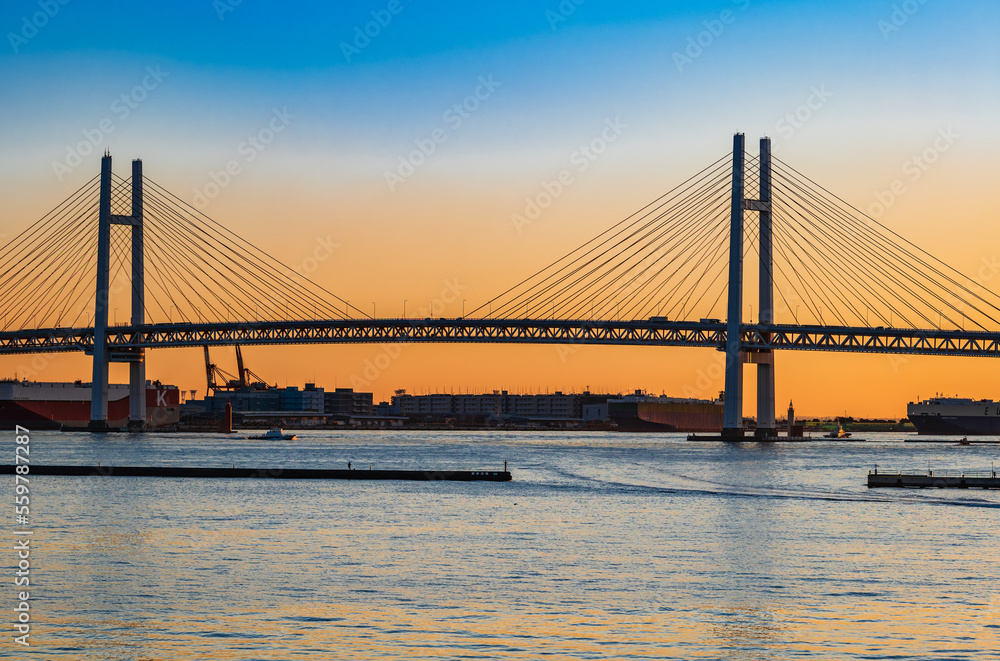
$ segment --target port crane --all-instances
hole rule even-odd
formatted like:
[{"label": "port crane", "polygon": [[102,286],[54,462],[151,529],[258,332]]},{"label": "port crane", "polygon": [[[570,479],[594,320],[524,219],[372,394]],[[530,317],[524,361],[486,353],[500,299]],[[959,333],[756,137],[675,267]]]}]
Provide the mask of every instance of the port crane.
[{"label": "port crane", "polygon": [[259,390],[267,389],[268,385],[265,380],[245,365],[240,346],[235,345],[237,363],[238,377],[230,374],[211,361],[208,345],[203,345],[204,351],[208,391],[214,394],[220,391]]}]

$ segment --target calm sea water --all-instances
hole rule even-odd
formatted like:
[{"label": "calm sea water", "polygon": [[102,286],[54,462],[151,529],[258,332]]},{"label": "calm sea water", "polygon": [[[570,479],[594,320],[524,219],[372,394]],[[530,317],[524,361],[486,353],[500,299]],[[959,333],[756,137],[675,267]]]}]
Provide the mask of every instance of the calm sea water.
[{"label": "calm sea water", "polygon": [[[400,432],[300,432],[299,440],[276,444],[206,435],[98,435],[34,433],[30,444],[33,463],[283,467],[427,468],[498,469],[509,460],[512,483],[201,480],[37,476],[32,478],[32,648],[15,647],[10,623],[0,657],[62,659],[410,659],[418,658],[613,659],[996,659],[1000,654],[1000,566],[997,541],[1000,492],[867,490],[867,469],[989,469],[1000,447],[904,444],[901,436],[870,434],[868,443],[744,444],[687,443],[681,436],[588,433]],[[2,612],[13,623],[15,551],[5,544]],[[0,488],[13,501],[13,477],[2,476]],[[13,432],[3,443],[13,461]],[[15,529],[13,507],[7,508],[8,529]]]}]

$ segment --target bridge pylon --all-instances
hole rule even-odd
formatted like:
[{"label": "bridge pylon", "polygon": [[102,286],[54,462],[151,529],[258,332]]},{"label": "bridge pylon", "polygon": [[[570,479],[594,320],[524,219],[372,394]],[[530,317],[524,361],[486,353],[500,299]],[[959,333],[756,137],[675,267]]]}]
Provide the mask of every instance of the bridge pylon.
[{"label": "bridge pylon", "polygon": [[108,311],[110,304],[111,225],[131,226],[131,326],[144,325],[144,297],[145,291],[144,270],[143,200],[142,162],[138,158],[132,162],[131,197],[131,215],[112,214],[112,159],[109,152],[102,157],[98,223],[98,242],[93,350],[93,368],[90,429],[100,431],[108,428],[109,363],[114,362],[126,362],[130,364],[128,425],[130,429],[143,429],[146,424],[146,399],[144,349],[135,349],[110,353],[107,346]]},{"label": "bridge pylon", "polygon": [[[750,207],[758,211],[759,217],[759,308],[758,323],[766,325],[774,323],[773,306],[773,257],[771,193],[771,149],[770,138],[765,137],[760,139],[759,166],[759,200],[749,201]],[[774,438],[777,434],[775,416],[775,389],[774,356],[773,349],[755,351],[750,354],[751,362],[757,363],[757,415],[756,436]],[[765,342],[771,338],[768,333]]]},{"label": "bridge pylon", "polygon": [[776,437],[773,349],[744,352],[742,344],[742,327],[744,210],[758,211],[759,218],[759,324],[773,324],[773,284],[771,154],[770,138],[762,138],[760,142],[758,199],[745,198],[744,182],[745,172],[745,135],[734,134],[731,203],[730,252],[727,315],[725,387],[723,437],[739,438],[743,436],[743,363],[750,362],[757,364],[757,437]]}]

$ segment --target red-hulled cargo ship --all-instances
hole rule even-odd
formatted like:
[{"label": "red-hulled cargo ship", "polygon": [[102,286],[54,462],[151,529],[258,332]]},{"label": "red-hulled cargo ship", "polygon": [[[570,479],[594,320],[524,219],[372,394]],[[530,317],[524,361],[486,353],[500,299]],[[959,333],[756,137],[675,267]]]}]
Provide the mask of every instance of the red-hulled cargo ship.
[{"label": "red-hulled cargo ship", "polygon": [[[33,429],[85,428],[89,424],[91,403],[91,383],[79,381],[68,383],[3,380],[0,384],[0,428],[11,429],[18,425]],[[146,381],[146,428],[161,428],[177,425],[180,415],[180,393],[176,386],[162,384],[157,381]],[[108,427],[127,427],[129,412],[129,386],[125,384],[110,384],[108,396]]]},{"label": "red-hulled cargo ship", "polygon": [[708,400],[666,397],[653,397],[638,393],[620,399],[608,400],[608,416],[616,423],[619,430],[633,432],[718,432],[722,431],[724,406],[721,399]]}]

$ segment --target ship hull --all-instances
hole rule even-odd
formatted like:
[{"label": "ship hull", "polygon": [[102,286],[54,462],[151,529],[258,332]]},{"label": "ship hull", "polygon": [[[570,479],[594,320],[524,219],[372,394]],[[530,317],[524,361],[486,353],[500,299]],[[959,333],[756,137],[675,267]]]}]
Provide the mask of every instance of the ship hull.
[{"label": "ship hull", "polygon": [[621,414],[615,415],[609,414],[609,416],[616,425],[619,431],[628,432],[678,432],[682,431],[675,425],[667,423],[660,423],[648,421],[635,416],[625,415]]},{"label": "ship hull", "polygon": [[0,401],[0,429],[9,430],[19,426],[32,430],[57,430],[61,428],[61,423],[52,418],[23,406],[16,402],[6,401]]},{"label": "ship hull", "polygon": [[931,434],[936,435],[1000,435],[1000,417],[970,416],[912,415],[908,417],[916,429],[918,434],[925,435]]},{"label": "ship hull", "polygon": [[616,424],[620,431],[631,432],[659,432],[663,433],[676,432],[721,432],[723,420],[723,408],[721,404],[692,402],[620,401],[622,402],[608,401],[608,415]]},{"label": "ship hull", "polygon": [[936,397],[925,401],[912,402],[907,405],[907,415],[919,434],[952,435],[1000,435],[1000,402],[985,399],[977,400],[962,398]]},{"label": "ship hull", "polygon": [[[13,429],[18,425],[33,430],[73,428],[77,429],[86,428],[91,420],[90,384],[68,383],[0,382],[0,429]],[[152,429],[172,426],[179,423],[180,392],[173,386],[158,386],[154,384],[146,389],[146,427]],[[107,423],[109,428],[123,428],[128,426],[129,408],[128,386],[114,385],[109,388],[108,414]]]}]

